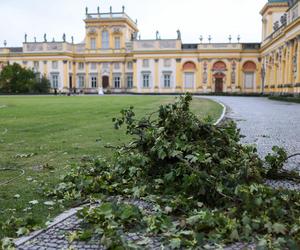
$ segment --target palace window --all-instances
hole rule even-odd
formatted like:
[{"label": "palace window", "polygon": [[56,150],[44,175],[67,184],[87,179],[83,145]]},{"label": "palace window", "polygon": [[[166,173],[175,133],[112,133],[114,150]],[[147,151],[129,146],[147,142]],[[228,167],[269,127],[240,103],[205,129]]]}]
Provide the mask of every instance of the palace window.
[{"label": "palace window", "polygon": [[144,59],[143,62],[143,67],[145,68],[149,67],[149,59]]},{"label": "palace window", "polygon": [[57,89],[59,84],[59,75],[57,74],[52,74],[51,77],[51,82],[52,88]]},{"label": "palace window", "polygon": [[120,64],[118,63],[114,63],[114,69],[116,70],[120,69]]},{"label": "palace window", "polygon": [[185,74],[184,72],[184,85],[186,89],[189,89],[194,88],[194,73],[190,72],[186,72]]},{"label": "palace window", "polygon": [[80,70],[84,70],[84,64],[85,63],[81,62],[79,63],[78,64],[78,69]]},{"label": "palace window", "polygon": [[164,67],[170,67],[171,65],[171,59],[164,59]]},{"label": "palace window", "polygon": [[132,62],[128,62],[127,65],[127,69],[132,70],[133,68],[133,63]]},{"label": "palace window", "polygon": [[171,86],[171,74],[169,73],[164,73],[163,77],[164,81],[164,88],[170,88]]},{"label": "palace window", "polygon": [[90,64],[91,70],[96,70],[97,68],[97,64],[96,63],[92,63]]},{"label": "palace window", "polygon": [[121,84],[121,79],[120,75],[116,75],[113,77],[114,87],[114,88],[119,89]]},{"label": "palace window", "polygon": [[120,37],[115,37],[115,49],[120,49],[121,47],[121,42]]},{"label": "palace window", "polygon": [[79,75],[78,78],[78,88],[83,88],[85,84],[85,76],[83,75]]},{"label": "palace window", "polygon": [[143,88],[149,88],[150,86],[150,73],[143,73],[142,77],[143,79],[142,78],[143,82]]},{"label": "palace window", "polygon": [[34,61],[34,69],[35,71],[39,71],[39,62],[38,61]]},{"label": "palace window", "polygon": [[103,31],[102,34],[102,49],[109,49],[109,32],[107,31]]},{"label": "palace window", "polygon": [[58,61],[52,61],[52,69],[58,69]]},{"label": "palace window", "polygon": [[127,83],[127,88],[129,89],[133,88],[133,74],[127,74],[127,79],[126,77]]},{"label": "palace window", "polygon": [[109,69],[109,63],[103,63],[103,69]]},{"label": "palace window", "polygon": [[244,75],[244,85],[246,89],[252,89],[254,85],[254,73],[252,72],[245,72]]},{"label": "palace window", "polygon": [[97,88],[97,76],[91,76],[91,87],[93,88]]},{"label": "palace window", "polygon": [[96,49],[96,39],[95,38],[91,38],[90,41],[90,48],[94,50]]}]

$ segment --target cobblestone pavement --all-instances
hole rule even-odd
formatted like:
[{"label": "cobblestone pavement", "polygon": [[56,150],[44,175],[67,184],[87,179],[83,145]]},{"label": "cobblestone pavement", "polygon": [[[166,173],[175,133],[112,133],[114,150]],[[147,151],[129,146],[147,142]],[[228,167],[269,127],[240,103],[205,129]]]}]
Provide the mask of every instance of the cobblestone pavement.
[{"label": "cobblestone pavement", "polygon": [[[227,117],[236,121],[238,126],[241,130],[241,134],[244,135],[243,142],[257,145],[259,154],[264,156],[271,152],[273,146],[278,146],[283,147],[287,150],[289,154],[300,153],[300,104],[274,101],[261,97],[235,97],[218,96],[214,97],[207,97],[219,101],[228,107]],[[300,157],[297,157],[289,161],[289,168],[300,170]]]},{"label": "cobblestone pavement", "polygon": [[[276,145],[285,147],[290,154],[300,152],[300,104],[294,104],[281,102],[271,101],[265,98],[243,97],[208,97],[220,101],[228,107],[227,117],[234,119],[237,123],[240,129],[242,134],[246,136],[242,141],[246,143],[256,144],[260,155],[264,156],[271,151],[272,146]],[[88,242],[76,242],[69,243],[68,239],[68,235],[80,228],[81,221],[77,218],[76,214],[72,214],[57,224],[45,230],[28,240],[18,245],[17,250],[52,250],[73,249],[79,250],[104,249],[100,244],[100,239],[94,238]],[[275,181],[267,180],[266,183],[275,188],[286,188],[300,191],[300,185],[289,181]],[[238,243],[223,249],[230,250],[255,249],[255,244],[246,245]],[[153,239],[141,248],[144,249],[162,249],[159,239]],[[134,204],[151,212],[151,206],[145,202],[130,200],[129,203]],[[142,235],[132,234],[128,234],[127,239],[134,242],[143,241]],[[299,158],[290,162],[289,167],[300,171]]]}]

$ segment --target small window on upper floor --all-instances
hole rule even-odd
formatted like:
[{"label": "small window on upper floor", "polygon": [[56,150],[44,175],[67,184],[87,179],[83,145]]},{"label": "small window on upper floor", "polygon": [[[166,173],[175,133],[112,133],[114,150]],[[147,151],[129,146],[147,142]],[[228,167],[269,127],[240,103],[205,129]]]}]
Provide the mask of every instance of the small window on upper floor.
[{"label": "small window on upper floor", "polygon": [[95,63],[91,63],[91,67],[90,65],[91,69],[92,70],[96,70],[97,68],[97,64]]},{"label": "small window on upper floor", "polygon": [[95,38],[91,38],[90,41],[90,48],[94,50],[96,49],[96,39]]},{"label": "small window on upper floor", "polygon": [[109,49],[109,32],[107,31],[103,31],[102,34],[102,49]]},{"label": "small window on upper floor", "polygon": [[121,47],[121,42],[120,37],[115,37],[115,49],[120,49]]},{"label": "small window on upper floor", "polygon": [[118,70],[119,68],[120,70],[120,64],[118,63],[114,63],[114,69]]},{"label": "small window on upper floor", "polygon": [[132,70],[133,68],[133,63],[132,62],[128,62],[127,65],[127,69]]},{"label": "small window on upper floor", "polygon": [[171,67],[171,59],[164,59],[164,67]]},{"label": "small window on upper floor", "polygon": [[79,64],[78,62],[78,68],[79,70],[83,70],[84,68],[84,63],[80,62]]},{"label": "small window on upper floor", "polygon": [[148,68],[149,66],[149,59],[144,59],[143,62],[143,66],[144,68]]},{"label": "small window on upper floor", "polygon": [[107,63],[103,63],[103,69],[109,69],[109,64]]},{"label": "small window on upper floor", "polygon": [[58,69],[58,61],[52,61],[52,69]]},{"label": "small window on upper floor", "polygon": [[39,62],[38,61],[34,61],[34,68],[35,70],[39,70]]}]

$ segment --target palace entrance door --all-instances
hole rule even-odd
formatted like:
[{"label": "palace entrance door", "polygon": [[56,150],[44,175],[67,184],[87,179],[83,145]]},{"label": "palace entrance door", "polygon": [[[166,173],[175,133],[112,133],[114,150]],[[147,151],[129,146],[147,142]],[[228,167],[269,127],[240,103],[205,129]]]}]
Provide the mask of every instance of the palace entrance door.
[{"label": "palace entrance door", "polygon": [[105,90],[106,89],[109,87],[109,77],[107,76],[103,76],[102,79],[102,86]]},{"label": "palace entrance door", "polygon": [[215,81],[215,92],[218,93],[222,93],[223,91],[223,78],[216,78]]}]

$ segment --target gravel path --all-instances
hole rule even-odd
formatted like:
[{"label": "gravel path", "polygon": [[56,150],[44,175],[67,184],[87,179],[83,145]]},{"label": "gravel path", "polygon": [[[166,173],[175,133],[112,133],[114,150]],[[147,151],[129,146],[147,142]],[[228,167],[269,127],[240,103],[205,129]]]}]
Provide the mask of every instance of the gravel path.
[{"label": "gravel path", "polygon": [[[300,153],[300,104],[274,101],[261,97],[217,97],[213,96],[208,98],[216,100],[226,105],[228,109],[226,116],[236,121],[238,126],[241,130],[241,134],[244,135],[243,142],[257,145],[259,154],[264,157],[266,155],[271,151],[273,146],[278,146],[283,147],[287,150],[289,154]],[[289,161],[288,168],[300,171],[300,157],[297,157]]]}]

